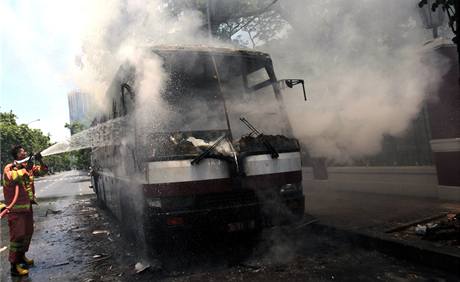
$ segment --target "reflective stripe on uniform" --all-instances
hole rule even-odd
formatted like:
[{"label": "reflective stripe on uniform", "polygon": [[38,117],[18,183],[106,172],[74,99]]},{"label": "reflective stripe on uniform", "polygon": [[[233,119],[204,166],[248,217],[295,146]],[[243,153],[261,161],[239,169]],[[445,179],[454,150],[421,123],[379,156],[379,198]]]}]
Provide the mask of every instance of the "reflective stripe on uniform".
[{"label": "reflective stripe on uniform", "polygon": [[18,242],[10,241],[10,251],[16,252],[20,251],[24,248],[24,244],[22,242]]},{"label": "reflective stripe on uniform", "polygon": [[30,200],[33,200],[34,196],[32,189],[30,185],[29,184],[27,188],[26,189],[27,194],[28,192],[28,196]]},{"label": "reflective stripe on uniform", "polygon": [[12,209],[12,210],[21,209],[28,209],[30,208],[30,204],[22,204],[18,205],[14,205]]},{"label": "reflective stripe on uniform", "polygon": [[24,182],[24,172],[22,170],[18,170],[17,173],[18,174],[17,181],[19,184],[23,184]]}]

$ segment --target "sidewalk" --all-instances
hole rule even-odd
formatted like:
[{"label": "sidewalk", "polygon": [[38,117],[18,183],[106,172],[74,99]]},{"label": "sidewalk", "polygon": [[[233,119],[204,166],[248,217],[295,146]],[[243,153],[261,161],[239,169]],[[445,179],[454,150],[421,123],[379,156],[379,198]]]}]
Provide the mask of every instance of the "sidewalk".
[{"label": "sidewalk", "polygon": [[460,213],[460,202],[448,202],[430,198],[420,198],[404,196],[365,193],[342,191],[335,191],[331,189],[309,188],[305,186],[304,190],[306,198],[306,212],[318,218],[322,223],[334,226],[343,229],[358,231],[368,231],[383,232],[390,228],[416,220],[438,215],[447,212]]},{"label": "sidewalk", "polygon": [[[404,196],[364,193],[344,191],[335,191],[331,189],[311,188],[303,186],[306,198],[306,213],[318,219],[314,227],[321,233],[340,237],[362,247],[374,249],[402,258],[419,262],[423,264],[445,269],[452,272],[460,274],[460,246],[440,241],[428,241],[415,234],[415,227],[418,221],[448,213],[460,213],[460,202],[448,202],[430,198],[420,198]],[[405,227],[396,232],[388,232],[397,227]]]}]

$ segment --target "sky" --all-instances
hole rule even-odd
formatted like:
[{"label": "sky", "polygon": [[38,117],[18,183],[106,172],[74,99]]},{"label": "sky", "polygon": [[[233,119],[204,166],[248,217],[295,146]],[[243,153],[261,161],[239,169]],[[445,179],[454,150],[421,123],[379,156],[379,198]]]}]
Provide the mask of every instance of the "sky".
[{"label": "sky", "polygon": [[[72,79],[75,74],[75,64],[77,56],[82,54],[82,43],[86,38],[88,30],[88,19],[101,18],[98,24],[104,26],[104,14],[109,8],[102,2],[95,4],[90,0],[67,1],[57,0],[0,0],[0,111],[4,112],[13,111],[18,117],[18,123],[30,123],[30,127],[40,129],[46,134],[50,134],[52,141],[57,142],[66,140],[70,135],[68,129],[64,128],[65,123],[69,122],[69,115],[67,94],[78,89]],[[131,1],[138,4],[144,2]]]},{"label": "sky", "polygon": [[[71,135],[64,126],[69,120],[67,93],[75,88],[68,75],[70,67],[74,60],[76,43],[77,27],[71,24],[68,18],[72,13],[59,13],[55,11],[70,11],[72,7],[69,2],[48,0],[42,1],[19,1],[1,0],[0,7],[0,111],[5,112],[12,110],[18,117],[18,123],[27,123],[32,122],[29,127],[41,129],[45,134],[50,134],[52,141],[62,141]],[[38,119],[41,121],[31,122]]]}]

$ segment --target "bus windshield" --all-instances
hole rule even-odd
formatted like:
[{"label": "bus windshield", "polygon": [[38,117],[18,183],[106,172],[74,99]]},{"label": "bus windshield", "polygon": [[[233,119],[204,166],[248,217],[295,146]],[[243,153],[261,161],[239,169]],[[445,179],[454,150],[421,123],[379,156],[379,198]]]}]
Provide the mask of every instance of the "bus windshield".
[{"label": "bus windshield", "polygon": [[165,103],[168,107],[169,114],[165,126],[165,131],[170,132],[199,131],[207,130],[211,131],[216,130],[229,130],[227,126],[223,101],[219,88],[218,80],[215,74],[211,60],[209,56],[185,56],[176,54],[172,57],[165,59],[165,68],[169,76],[169,80],[166,88],[162,96]]},{"label": "bus windshield", "polygon": [[289,136],[289,127],[283,110],[281,101],[277,99],[274,86],[275,78],[270,76],[269,67],[271,67],[271,62],[265,58],[236,56],[232,57],[229,56],[215,57],[219,77],[222,94],[225,100],[231,129],[234,140],[238,140],[243,136],[251,132],[239,119],[243,117],[250,121],[259,131],[265,134]]},{"label": "bus windshield", "polygon": [[227,110],[231,134],[235,141],[249,132],[244,124],[240,122],[240,117],[244,117],[262,132],[266,134],[277,134],[288,135],[286,123],[281,107],[281,103],[277,100],[273,84],[274,78],[270,77],[266,58],[248,57],[231,55],[191,54],[175,54],[170,57],[165,57],[165,67],[169,75],[169,81],[163,96],[172,113],[165,128],[167,132],[215,130],[229,130],[226,115]]}]

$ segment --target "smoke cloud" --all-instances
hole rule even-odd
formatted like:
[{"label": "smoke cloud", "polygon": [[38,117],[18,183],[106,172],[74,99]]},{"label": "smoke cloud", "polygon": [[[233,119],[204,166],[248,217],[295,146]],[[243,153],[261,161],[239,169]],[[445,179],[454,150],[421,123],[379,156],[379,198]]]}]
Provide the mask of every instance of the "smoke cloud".
[{"label": "smoke cloud", "polygon": [[[439,67],[423,63],[421,50],[430,33],[424,30],[418,20],[417,1],[341,0],[284,0],[279,2],[277,7],[288,25],[277,38],[261,48],[272,55],[278,78],[305,78],[310,100],[306,103],[299,103],[301,96],[288,93],[284,95],[290,120],[297,136],[313,156],[330,158],[340,162],[350,162],[354,159],[378,153],[384,135],[401,136],[422,107],[428,88],[436,84],[440,78]],[[159,122],[159,115],[164,119],[175,110],[164,105],[159,95],[168,78],[163,69],[161,59],[146,51],[145,47],[164,44],[183,44],[227,45],[216,40],[211,42],[203,30],[206,16],[195,10],[185,10],[177,16],[172,16],[162,0],[145,1],[83,1],[71,10],[78,11],[80,28],[74,49],[78,50],[71,76],[81,91],[93,94],[99,105],[111,105],[103,98],[119,66],[127,62],[135,66],[139,79],[135,82],[138,121],[150,127],[153,120]],[[438,62],[441,66],[445,62],[440,58]]]},{"label": "smoke cloud", "polygon": [[[384,134],[398,136],[402,134],[421,109],[429,86],[435,85],[441,75],[435,67],[422,63],[422,46],[429,38],[426,31],[417,22],[419,17],[415,0],[407,1],[352,0],[348,1],[332,0],[315,0],[306,2],[301,0],[280,1],[280,10],[291,26],[286,37],[263,48],[271,53],[279,77],[296,78],[306,78],[310,101],[305,104],[299,103],[300,96],[286,95],[285,99],[296,136],[304,143],[313,156],[326,157],[342,162],[348,162],[355,158],[378,153]],[[437,61],[442,64],[441,58]]]},{"label": "smoke cloud", "polygon": [[[161,87],[161,80],[165,78],[157,59],[145,49],[154,45],[169,44],[187,44],[196,43],[202,39],[200,28],[202,24],[202,15],[198,12],[190,10],[184,11],[177,17],[172,17],[161,0],[146,1],[129,1],[115,0],[113,1],[87,1],[81,4],[81,9],[88,12],[84,20],[79,42],[81,49],[76,59],[77,64],[72,73],[72,77],[80,89],[85,92],[91,93],[99,100],[103,97],[119,66],[127,62],[131,63],[142,76],[139,86],[139,102],[147,101],[144,96],[152,97],[152,93],[157,93]],[[106,101],[99,101],[101,105],[107,105]]]}]

